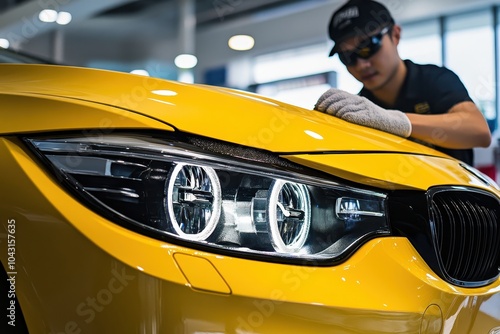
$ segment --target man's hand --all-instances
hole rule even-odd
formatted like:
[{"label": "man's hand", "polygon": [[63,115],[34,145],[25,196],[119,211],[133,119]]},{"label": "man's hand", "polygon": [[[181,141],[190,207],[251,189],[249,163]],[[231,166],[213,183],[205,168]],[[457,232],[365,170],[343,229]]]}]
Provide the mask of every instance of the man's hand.
[{"label": "man's hand", "polygon": [[384,109],[380,107],[363,97],[346,92],[335,88],[331,88],[320,97],[315,105],[314,109],[334,116],[353,123],[373,128],[394,134],[406,138],[410,136],[412,131],[412,125],[405,113],[395,110]]}]

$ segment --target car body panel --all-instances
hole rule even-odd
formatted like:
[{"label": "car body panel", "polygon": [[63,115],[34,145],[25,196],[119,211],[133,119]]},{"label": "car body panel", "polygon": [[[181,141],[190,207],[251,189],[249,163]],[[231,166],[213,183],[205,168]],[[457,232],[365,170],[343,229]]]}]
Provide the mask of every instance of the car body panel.
[{"label": "car body panel", "polygon": [[[456,326],[452,329],[461,334],[455,322],[468,327],[479,326],[490,328],[500,321],[500,280],[489,287],[470,289],[453,286],[436,277],[405,238],[389,237],[372,240],[361,247],[345,264],[331,267],[308,267],[260,262],[212,254],[174,245],[136,234],[102,218],[83,206],[63,190],[55,180],[35,163],[17,139],[2,139],[0,146],[0,158],[11,167],[2,175],[0,181],[5,190],[0,195],[0,206],[7,217],[15,220],[17,240],[31,245],[17,253],[17,266],[25,269],[17,278],[19,289],[39,296],[39,300],[19,295],[23,308],[45,309],[43,319],[27,318],[34,332],[60,332],[77,330],[130,332],[131,325],[160,330],[175,327],[191,333],[190,327],[224,333],[237,333],[236,329],[260,333],[286,332],[290,333],[319,332],[336,329],[349,333],[363,332],[370,333],[401,331],[417,333],[422,326],[436,327]],[[189,282],[198,279],[189,264],[178,260],[179,255],[199,260],[214,268],[211,277],[218,282],[206,284],[204,289],[198,289]],[[21,193],[15,192],[16,188],[28,189],[32,197],[27,203]],[[223,316],[219,312],[227,298],[231,298],[231,307]],[[130,300],[138,301],[124,313],[119,305]],[[475,307],[483,300],[491,300],[491,306],[482,310]],[[441,314],[426,313],[426,308],[436,305]],[[119,323],[107,323],[108,317],[121,317]],[[65,312],[53,312],[61,305],[69,305]],[[475,322],[471,314],[484,320],[480,323]],[[380,257],[386,259],[382,267],[379,262]],[[79,263],[77,276],[72,272]],[[92,275],[97,269],[102,275]],[[39,260],[50,257],[49,262]],[[62,293],[70,289],[72,294]]]},{"label": "car body panel", "polygon": [[[173,131],[174,129],[166,124],[142,115],[108,106],[85,101],[48,96],[42,96],[34,94],[0,94],[0,103],[3,107],[2,112],[2,134],[17,133],[25,133],[80,130],[84,129],[85,135],[110,133],[116,129],[140,129]],[[74,117],[75,114],[80,115],[85,115],[85,117]],[[18,117],[20,113],[24,114],[22,118]],[[125,112],[128,117],[123,117]]]},{"label": "car body panel", "polygon": [[[170,82],[153,78],[101,70],[43,65],[6,64],[0,66],[0,90],[17,94],[40,94],[48,96],[61,96],[77,100],[88,101],[131,111],[165,122],[181,131],[189,133],[203,133],[208,137],[247,146],[278,152],[371,151],[404,152],[425,154],[446,157],[444,154],[397,136],[355,125],[313,110],[308,110],[265,98],[249,93],[208,86],[186,84]],[[4,123],[0,128],[0,133],[10,133],[10,127]],[[27,132],[32,124],[25,124]],[[65,86],[60,85],[61,79],[65,82]],[[48,118],[51,111],[46,111]],[[4,108],[3,113],[10,112]]]},{"label": "car body panel", "polygon": [[464,169],[459,161],[428,156],[379,153],[367,154],[353,154],[334,154],[284,155],[284,157],[292,161],[315,169],[319,169],[347,180],[386,189],[418,189],[425,190],[433,186],[451,184],[487,189],[487,185],[476,175],[469,173],[464,173]]}]

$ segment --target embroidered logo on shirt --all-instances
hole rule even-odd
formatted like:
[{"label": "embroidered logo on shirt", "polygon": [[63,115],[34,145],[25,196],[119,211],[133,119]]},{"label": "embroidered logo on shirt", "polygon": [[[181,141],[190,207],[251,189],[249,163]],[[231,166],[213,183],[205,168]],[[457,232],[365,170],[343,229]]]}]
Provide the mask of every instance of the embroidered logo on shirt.
[{"label": "embroidered logo on shirt", "polygon": [[415,104],[414,109],[415,113],[421,114],[425,114],[429,112],[430,110],[430,105],[426,102],[421,102],[423,103],[419,103]]}]

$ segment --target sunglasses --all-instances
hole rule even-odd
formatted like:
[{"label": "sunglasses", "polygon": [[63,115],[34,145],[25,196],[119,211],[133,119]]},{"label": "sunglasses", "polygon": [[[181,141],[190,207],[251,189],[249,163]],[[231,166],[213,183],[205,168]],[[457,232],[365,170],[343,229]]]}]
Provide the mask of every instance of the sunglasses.
[{"label": "sunglasses", "polygon": [[382,45],[382,39],[384,35],[390,32],[392,26],[388,26],[383,29],[377,34],[368,38],[359,44],[355,49],[341,52],[339,52],[339,58],[342,63],[347,66],[354,66],[357,62],[358,58],[367,59],[371,57],[379,51]]}]

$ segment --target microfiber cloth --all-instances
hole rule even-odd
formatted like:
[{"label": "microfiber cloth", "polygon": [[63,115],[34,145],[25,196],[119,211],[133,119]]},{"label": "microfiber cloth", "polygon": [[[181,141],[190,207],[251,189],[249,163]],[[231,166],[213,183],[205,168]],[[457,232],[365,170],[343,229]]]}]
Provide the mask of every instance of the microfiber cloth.
[{"label": "microfiber cloth", "polygon": [[315,105],[314,109],[331,115],[340,118],[349,122],[380,130],[397,135],[402,137],[407,138],[411,135],[412,128],[411,123],[405,113],[398,110],[384,109],[378,106],[364,97],[352,94],[335,88],[331,88],[320,97]]}]

